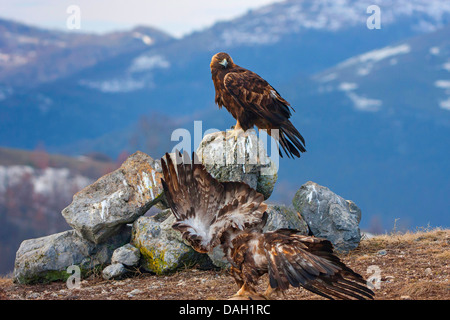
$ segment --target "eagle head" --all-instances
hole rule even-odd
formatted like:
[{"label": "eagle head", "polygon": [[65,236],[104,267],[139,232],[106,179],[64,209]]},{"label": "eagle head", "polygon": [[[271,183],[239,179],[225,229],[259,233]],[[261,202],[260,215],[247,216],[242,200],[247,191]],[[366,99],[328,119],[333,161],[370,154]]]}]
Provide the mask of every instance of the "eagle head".
[{"label": "eagle head", "polygon": [[212,58],[210,68],[211,66],[211,71],[221,69],[225,69],[233,66],[234,64],[232,59],[229,54],[222,52],[215,54]]}]

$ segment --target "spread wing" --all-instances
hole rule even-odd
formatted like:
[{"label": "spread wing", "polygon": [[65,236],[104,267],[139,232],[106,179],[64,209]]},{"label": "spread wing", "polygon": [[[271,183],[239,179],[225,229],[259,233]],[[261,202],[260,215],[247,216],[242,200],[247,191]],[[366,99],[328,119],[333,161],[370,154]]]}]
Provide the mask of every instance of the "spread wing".
[{"label": "spread wing", "polygon": [[272,288],[278,288],[285,290],[291,285],[295,287],[301,286],[308,290],[327,298],[350,299],[348,298],[363,299],[373,299],[374,294],[366,285],[366,283],[362,277],[343,264],[338,257],[333,254],[332,245],[328,240],[295,234],[293,230],[282,229],[265,234],[265,247],[267,258],[269,262],[269,274],[270,284]]},{"label": "spread wing", "polygon": [[246,184],[241,182],[226,182],[222,183],[213,178],[206,170],[204,166],[199,162],[194,152],[192,162],[185,151],[182,161],[175,166],[170,155],[166,153],[165,158],[161,161],[164,177],[162,181],[167,201],[177,221],[172,227],[181,232],[184,239],[188,241],[194,249],[200,252],[208,252],[220,243],[221,237],[225,231],[234,230],[244,230],[260,224],[267,206],[263,203],[264,197]]},{"label": "spread wing", "polygon": [[[233,97],[234,101],[246,111],[243,115],[243,119],[238,119],[243,129],[246,130],[254,125],[261,129],[268,129],[268,133],[279,140],[280,144],[284,151],[289,157],[293,155],[300,157],[300,152],[305,152],[305,141],[302,136],[289,120],[291,116],[291,109],[290,104],[266,81],[254,72],[239,67],[235,72],[228,72],[224,78],[224,86],[228,93]],[[272,129],[278,129],[278,137],[271,134]],[[256,119],[248,119],[248,117],[255,117]],[[280,149],[280,156],[282,154]]]}]

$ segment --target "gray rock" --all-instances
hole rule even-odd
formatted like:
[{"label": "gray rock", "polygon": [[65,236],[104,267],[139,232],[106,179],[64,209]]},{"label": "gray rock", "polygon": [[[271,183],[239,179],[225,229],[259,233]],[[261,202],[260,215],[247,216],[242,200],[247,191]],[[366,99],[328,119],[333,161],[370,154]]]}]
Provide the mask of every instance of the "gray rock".
[{"label": "gray rock", "polygon": [[127,293],[127,296],[131,298],[141,294],[143,293],[143,291],[139,289],[136,289],[132,290],[133,291]]},{"label": "gray rock", "polygon": [[159,163],[147,155],[141,152],[136,152],[127,159],[119,169],[102,177],[94,183],[74,195],[73,202],[61,212],[68,224],[84,238],[97,244],[105,241],[110,237],[118,232],[122,225],[132,222],[145,213],[160,200],[163,189],[160,180],[162,176]]},{"label": "gray rock", "polygon": [[263,229],[263,232],[272,231],[279,229],[285,228],[290,229],[294,229],[298,230],[300,234],[304,235],[308,235],[308,226],[300,214],[295,211],[295,209],[282,205],[277,205],[269,204],[267,209],[268,217],[267,223]]},{"label": "gray rock", "polygon": [[131,243],[140,250],[141,256],[140,265],[146,270],[158,274],[167,274],[175,271],[181,268],[187,268],[192,267],[198,264],[203,264],[207,263],[209,259],[207,255],[198,253],[182,240],[180,233],[171,227],[175,221],[175,217],[171,214],[168,218],[161,222],[153,217],[141,217],[134,222],[133,226]]},{"label": "gray rock", "polygon": [[114,263],[110,265],[103,269],[102,273],[102,277],[106,280],[116,279],[121,277],[127,273],[128,272],[124,265],[120,263]]},{"label": "gray rock", "polygon": [[14,273],[14,281],[21,284],[38,283],[43,282],[45,283],[58,280],[66,280],[71,274],[67,273],[67,267],[74,265],[79,266],[82,277],[88,274],[92,271],[110,263],[112,254],[115,249],[129,242],[131,233],[131,228],[127,226],[123,226],[116,235],[103,244],[97,245],[81,237],[73,230],[71,230],[48,236],[35,239],[26,240],[22,242],[16,254]]},{"label": "gray rock", "polygon": [[359,223],[361,219],[361,210],[352,201],[346,200],[332,192],[327,188],[319,185],[313,182],[309,181],[298,190],[293,200],[293,206],[302,216],[308,225],[314,236],[325,238],[332,242],[336,250],[346,252],[355,248],[358,246],[361,238]]},{"label": "gray rock", "polygon": [[118,263],[128,267],[133,267],[138,265],[139,263],[140,257],[140,253],[139,249],[130,244],[127,244],[123,246],[118,248],[114,251],[111,259],[112,263],[113,264]]},{"label": "gray rock", "polygon": [[[278,169],[276,164],[269,158],[264,147],[264,143],[257,136],[255,130],[239,131],[230,130],[226,132],[217,132],[209,134],[204,137],[197,150],[197,154],[209,173],[220,181],[243,181],[256,190],[264,195],[265,199],[269,198],[272,192],[276,182]],[[230,134],[238,132],[237,138]]]}]

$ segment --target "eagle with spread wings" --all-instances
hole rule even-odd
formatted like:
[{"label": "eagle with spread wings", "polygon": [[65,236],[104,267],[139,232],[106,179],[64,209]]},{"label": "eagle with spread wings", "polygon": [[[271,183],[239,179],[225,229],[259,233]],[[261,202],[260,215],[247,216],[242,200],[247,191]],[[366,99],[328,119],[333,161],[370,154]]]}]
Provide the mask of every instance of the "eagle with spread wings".
[{"label": "eagle with spread wings", "polygon": [[[193,152],[192,162],[186,151],[183,155],[179,154],[175,164],[168,153],[161,160],[163,175],[162,183],[168,203],[176,219],[173,228],[181,232],[183,238],[197,251],[201,253],[211,252],[216,246],[221,246],[225,256],[231,265],[230,271],[238,286],[237,298],[269,298],[291,287],[301,287],[329,299],[373,299],[374,293],[367,287],[363,278],[345,265],[333,252],[332,244],[327,240],[311,236],[299,235],[296,230],[282,229],[270,232],[262,232],[267,219],[267,205],[263,202],[264,196],[242,182],[219,182],[209,174]],[[259,294],[256,288],[259,278],[268,272],[269,276],[269,286],[263,295]]]},{"label": "eagle with spread wings", "polygon": [[[294,110],[286,100],[265,80],[255,73],[239,66],[235,64],[230,56],[227,53],[221,52],[213,56],[210,64],[213,82],[215,89],[215,101],[221,109],[223,105],[237,121],[235,128],[236,130],[241,129],[245,131],[256,126],[260,129],[265,129],[274,139],[278,140],[279,144],[288,157],[300,157],[301,152],[306,152],[305,145],[305,140],[289,119]],[[279,155],[283,156],[280,148]]]}]

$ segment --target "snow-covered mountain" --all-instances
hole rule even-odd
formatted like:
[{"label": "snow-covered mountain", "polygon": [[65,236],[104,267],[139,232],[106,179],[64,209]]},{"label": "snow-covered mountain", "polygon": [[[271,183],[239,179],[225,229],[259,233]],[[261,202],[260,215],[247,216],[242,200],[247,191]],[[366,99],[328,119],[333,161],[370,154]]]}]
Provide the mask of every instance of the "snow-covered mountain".
[{"label": "snow-covered mountain", "polygon": [[427,116],[435,116],[442,121],[449,115],[450,107],[450,27],[444,27],[438,31],[406,40],[347,59],[334,67],[321,72],[313,78],[321,84],[316,89],[320,92],[342,91],[356,110],[375,112],[420,112]]},{"label": "snow-covered mountain", "polygon": [[[397,23],[411,19],[406,28],[414,31],[423,32],[434,31],[447,24],[450,20],[450,2],[436,0],[432,1],[414,0],[337,0],[307,1],[290,0],[256,9],[233,21],[232,25],[224,23],[222,30],[210,45],[215,50],[225,47],[229,47],[241,45],[266,44],[274,44],[281,41],[283,36],[293,34],[301,35],[311,31],[332,32],[336,33],[358,27],[363,27],[367,25],[367,20],[373,11],[367,9],[375,5],[380,8],[380,16],[382,28],[388,28]],[[218,25],[219,30],[223,25]]]},{"label": "snow-covered mountain", "polygon": [[10,89],[15,86],[24,87],[30,87],[69,76],[87,67],[93,66],[105,59],[109,59],[119,55],[157,46],[173,39],[169,35],[159,30],[148,27],[137,27],[132,30],[123,32],[114,32],[102,35],[55,31],[42,29],[11,21],[0,18],[0,101],[6,90],[1,88],[2,86]]}]

